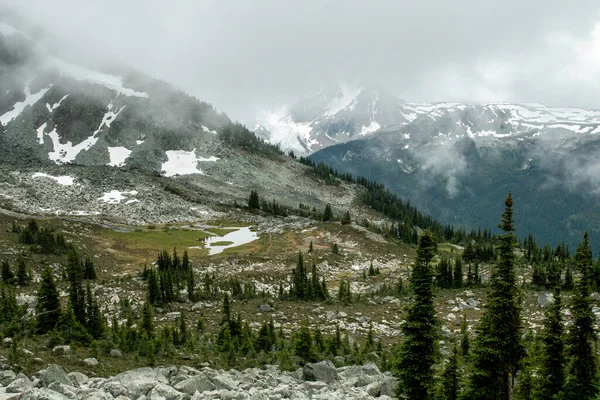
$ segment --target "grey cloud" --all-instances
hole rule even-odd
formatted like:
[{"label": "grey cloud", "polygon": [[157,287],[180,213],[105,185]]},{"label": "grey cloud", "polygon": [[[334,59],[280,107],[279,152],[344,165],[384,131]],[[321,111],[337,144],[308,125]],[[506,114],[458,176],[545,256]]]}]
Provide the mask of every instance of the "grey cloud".
[{"label": "grey cloud", "polygon": [[417,1],[395,0],[289,0],[218,1],[214,0],[105,0],[101,1],[43,0],[4,0],[7,4],[43,27],[60,43],[65,43],[84,55],[105,61],[120,60],[148,74],[168,81],[237,118],[249,123],[259,107],[274,107],[293,100],[321,85],[342,80],[358,79],[365,83],[382,86],[408,100],[419,101],[521,101],[600,108],[596,85],[591,85],[575,77],[565,78],[565,71],[573,62],[572,46],[562,46],[553,39],[566,35],[575,40],[586,41],[600,16],[598,1],[579,0],[576,7],[563,0],[509,0],[502,2],[421,0]]}]

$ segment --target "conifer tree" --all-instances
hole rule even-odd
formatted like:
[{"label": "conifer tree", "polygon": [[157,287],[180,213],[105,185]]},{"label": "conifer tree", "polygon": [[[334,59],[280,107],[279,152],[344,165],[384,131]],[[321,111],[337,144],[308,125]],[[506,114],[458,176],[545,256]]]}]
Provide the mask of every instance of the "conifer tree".
[{"label": "conifer tree", "polygon": [[86,288],[86,323],[85,327],[92,337],[98,339],[102,337],[104,333],[105,329],[105,320],[102,314],[96,298],[95,297],[92,292],[90,283],[87,281]]},{"label": "conifer tree", "polygon": [[520,316],[519,292],[514,269],[515,260],[514,249],[515,239],[513,222],[513,201],[510,191],[505,201],[505,209],[499,226],[505,234],[499,236],[499,255],[497,264],[492,274],[486,308],[481,318],[474,344],[472,355],[473,361],[473,372],[470,378],[467,399],[507,399],[512,390],[513,382],[512,378],[515,374],[519,363],[524,354],[524,350],[520,340],[522,322]]},{"label": "conifer tree", "polygon": [[50,268],[46,266],[41,275],[41,283],[37,295],[36,320],[37,330],[42,333],[46,333],[55,328],[59,320],[61,314],[60,303],[60,298],[52,272]]},{"label": "conifer tree", "polygon": [[441,393],[440,400],[457,400],[458,398],[460,385],[459,384],[458,355],[458,350],[456,345],[455,345],[451,354],[448,362],[441,377]]},{"label": "conifer tree", "polygon": [[[195,286],[195,282],[194,273],[192,268],[188,268],[187,273],[187,287],[188,297],[189,301],[193,302],[196,301]],[[184,260],[185,258],[185,254],[186,256],[188,252],[184,253]]]},{"label": "conifer tree", "polygon": [[343,225],[347,225],[351,224],[352,221],[351,218],[349,211],[346,211],[346,212],[342,218],[341,220],[341,224]]},{"label": "conifer tree", "polygon": [[416,257],[410,278],[410,286],[412,293],[412,302],[409,306],[406,321],[402,328],[404,340],[401,344],[395,367],[395,371],[400,379],[399,391],[401,395],[414,400],[426,399],[430,398],[433,385],[433,366],[435,362],[437,341],[439,334],[438,330],[439,322],[437,318],[433,301],[434,297],[432,284],[433,276],[431,262],[435,253],[436,244],[432,233],[426,230],[419,239]]},{"label": "conifer tree", "polygon": [[296,356],[300,358],[302,364],[316,361],[316,352],[314,346],[313,339],[308,325],[308,321],[306,319],[301,325],[299,332],[298,332],[294,346],[294,351]]},{"label": "conifer tree", "polygon": [[18,262],[17,273],[17,283],[20,285],[28,285],[30,281],[30,275],[27,269],[24,257],[21,255],[19,258]]},{"label": "conifer tree", "polygon": [[1,272],[1,276],[3,283],[8,284],[12,284],[14,279],[14,275],[10,267],[10,265],[8,261],[2,261]]},{"label": "conifer tree", "polygon": [[142,313],[140,324],[140,328],[141,332],[146,333],[149,339],[154,336],[154,324],[152,307],[150,303],[147,301],[143,304]]},{"label": "conifer tree", "polygon": [[598,391],[597,357],[595,351],[597,340],[594,327],[596,319],[592,311],[591,284],[592,272],[592,255],[587,230],[584,234],[582,243],[578,246],[575,258],[577,271],[579,275],[575,285],[575,291],[571,309],[573,317],[573,324],[567,337],[569,361],[564,396],[566,400],[576,399],[587,400],[595,398]]},{"label": "conifer tree", "polygon": [[564,385],[565,374],[564,333],[563,320],[561,312],[561,299],[560,286],[558,280],[554,284],[554,301],[547,306],[543,323],[544,328],[541,334],[543,348],[539,371],[539,381],[534,393],[535,400],[550,400],[558,396]]},{"label": "conifer tree", "polygon": [[89,345],[92,341],[92,337],[81,324],[77,320],[74,313],[72,304],[69,304],[66,310],[60,316],[58,324],[58,332],[65,341],[67,343],[78,343],[84,345]]},{"label": "conifer tree", "polygon": [[454,262],[453,280],[453,284],[455,288],[461,288],[463,285],[463,274],[462,263],[460,259],[461,258],[456,258]]},{"label": "conifer tree", "polygon": [[161,291],[158,277],[157,272],[154,268],[150,268],[148,272],[148,299],[151,305],[155,305],[155,306],[159,304],[161,300]]},{"label": "conifer tree", "polygon": [[83,286],[83,280],[84,274],[82,262],[79,256],[75,250],[71,250],[68,256],[67,274],[67,278],[69,282],[69,286],[68,290],[70,303],[72,304],[74,316],[81,325],[85,324],[85,292]]},{"label": "conifer tree", "polygon": [[248,204],[248,208],[253,209],[259,209],[260,207],[260,202],[259,197],[257,191],[253,190],[252,190],[249,197]]},{"label": "conifer tree", "polygon": [[322,220],[325,222],[333,219],[333,215],[331,206],[328,202],[325,206],[324,212]]},{"label": "conifer tree", "polygon": [[83,278],[87,280],[92,280],[96,279],[96,272],[92,260],[87,257],[86,257],[83,264]]}]

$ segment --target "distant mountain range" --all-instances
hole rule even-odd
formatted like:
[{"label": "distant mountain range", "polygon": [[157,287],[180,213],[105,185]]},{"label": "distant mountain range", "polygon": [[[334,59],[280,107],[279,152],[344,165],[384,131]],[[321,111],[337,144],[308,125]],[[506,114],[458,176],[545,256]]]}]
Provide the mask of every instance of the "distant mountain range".
[{"label": "distant mountain range", "polygon": [[422,104],[406,102],[382,89],[362,87],[357,85],[341,84],[320,91],[291,106],[285,106],[275,111],[260,112],[254,130],[258,135],[285,150],[292,150],[304,154],[309,154],[329,146],[362,138],[377,132],[397,130],[406,127],[407,140],[412,133],[415,143],[425,140],[443,144],[467,137],[471,138],[486,137],[494,138],[547,136],[554,138],[600,133],[600,111],[566,108],[549,108],[539,104],[498,104],[476,105],[456,103],[440,103]]}]

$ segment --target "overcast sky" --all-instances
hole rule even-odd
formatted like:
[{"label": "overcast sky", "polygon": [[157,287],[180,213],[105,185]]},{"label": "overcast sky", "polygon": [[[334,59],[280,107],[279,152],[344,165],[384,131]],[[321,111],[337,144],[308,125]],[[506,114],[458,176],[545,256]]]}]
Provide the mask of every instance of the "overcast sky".
[{"label": "overcast sky", "polygon": [[596,0],[411,0],[169,0],[0,0],[50,30],[56,38],[86,53],[92,52],[104,58],[122,61],[148,74],[168,81],[228,113],[232,118],[251,123],[257,109],[281,106],[323,85],[344,80],[359,80],[365,84],[379,85],[409,101],[538,102],[553,106],[574,106],[600,109],[600,2]]}]

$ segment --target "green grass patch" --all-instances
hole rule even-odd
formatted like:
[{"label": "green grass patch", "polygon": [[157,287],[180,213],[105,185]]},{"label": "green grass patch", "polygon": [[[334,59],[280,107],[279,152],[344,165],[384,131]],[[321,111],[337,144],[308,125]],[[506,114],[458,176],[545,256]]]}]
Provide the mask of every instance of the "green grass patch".
[{"label": "green grass patch", "polygon": [[212,247],[217,246],[228,246],[233,244],[235,242],[229,241],[218,241],[210,244]]},{"label": "green grass patch", "polygon": [[[164,250],[172,251],[176,247],[181,255],[186,248],[190,256],[205,256],[207,252],[202,241],[211,235],[201,231],[174,229],[168,229],[166,230],[160,230],[119,232],[108,230],[104,231],[104,235],[112,240],[111,248],[128,255],[134,256],[138,262],[147,262],[153,260],[158,252]],[[187,248],[199,246],[202,248],[196,249],[189,249]]]}]

